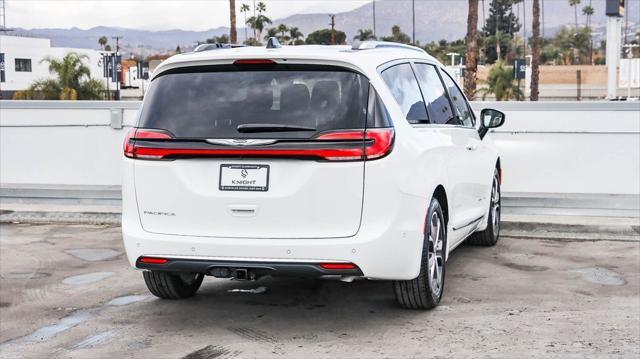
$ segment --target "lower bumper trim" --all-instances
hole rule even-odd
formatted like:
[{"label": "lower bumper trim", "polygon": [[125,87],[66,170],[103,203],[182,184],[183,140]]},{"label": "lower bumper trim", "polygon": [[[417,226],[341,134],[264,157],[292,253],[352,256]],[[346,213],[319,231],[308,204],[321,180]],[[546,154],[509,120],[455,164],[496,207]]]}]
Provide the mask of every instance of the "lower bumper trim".
[{"label": "lower bumper trim", "polygon": [[303,263],[297,262],[293,263],[279,262],[232,261],[209,260],[174,258],[163,258],[167,261],[163,263],[150,263],[141,261],[142,256],[136,260],[136,267],[140,269],[166,271],[200,273],[208,275],[223,276],[220,274],[229,273],[223,277],[234,277],[239,273],[246,273],[248,278],[256,278],[267,275],[274,276],[303,277],[342,276],[363,276],[362,271],[357,267],[350,269],[326,269],[321,267],[321,263]]}]

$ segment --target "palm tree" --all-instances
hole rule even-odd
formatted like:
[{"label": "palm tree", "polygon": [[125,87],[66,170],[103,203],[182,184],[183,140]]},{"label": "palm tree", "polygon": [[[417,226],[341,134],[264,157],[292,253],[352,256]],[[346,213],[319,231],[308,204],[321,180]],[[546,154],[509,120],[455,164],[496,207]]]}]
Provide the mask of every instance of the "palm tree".
[{"label": "palm tree", "polygon": [[277,26],[277,30],[280,34],[279,42],[280,41],[286,43],[289,39],[289,37],[285,35],[289,30],[289,28],[284,24],[280,24]]},{"label": "palm tree", "polygon": [[300,39],[303,37],[303,33],[300,32],[298,27],[290,27],[289,30],[289,36],[292,44],[297,44],[299,39]]},{"label": "palm tree", "polygon": [[256,40],[261,38],[262,32],[267,24],[272,24],[271,19],[264,15],[263,16],[263,12],[266,12],[266,5],[262,2],[258,2],[254,9],[258,11],[258,14],[251,17],[245,22],[250,25],[254,29],[255,37],[256,35]]},{"label": "palm tree", "polygon": [[237,43],[237,39],[236,18],[236,11],[235,0],[229,0],[230,10],[230,43],[235,44]]},{"label": "palm tree", "polygon": [[359,29],[357,35],[354,36],[354,40],[364,41],[371,40],[376,40],[376,36],[374,34],[373,30],[369,29]]},{"label": "palm tree", "polygon": [[[512,40],[512,37],[508,33],[498,30],[495,34],[485,37],[484,40],[485,45],[492,45],[496,47],[496,60],[501,60],[501,49],[505,44],[509,44]],[[506,47],[511,47],[510,45]]]},{"label": "palm tree", "polygon": [[107,44],[108,40],[106,36],[101,36],[98,40],[99,44],[101,49],[104,50],[104,49]]},{"label": "palm tree", "polygon": [[392,25],[392,32],[391,36],[381,38],[384,41],[394,42],[408,44],[411,42],[411,39],[407,34],[403,33],[398,25],[394,25],[393,27]]},{"label": "palm tree", "polygon": [[486,82],[488,87],[478,91],[483,93],[483,100],[486,99],[487,94],[491,93],[495,95],[497,101],[503,101],[512,99],[521,100],[523,96],[521,89],[513,83],[513,68],[510,66],[505,66],[503,61],[498,60],[491,69]]},{"label": "palm tree", "polygon": [[247,25],[247,12],[251,11],[249,5],[243,3],[241,6],[240,11],[240,12],[244,14],[245,32],[245,41],[248,40],[247,28],[246,23]]},{"label": "palm tree", "polygon": [[591,18],[594,13],[594,8],[590,5],[586,5],[582,10],[582,14],[587,17],[586,23],[589,28],[591,23]]},{"label": "palm tree", "polygon": [[16,95],[16,97],[27,99],[70,100],[95,100],[102,99],[104,90],[104,86],[100,80],[91,78],[89,69],[83,62],[83,60],[88,60],[88,56],[70,52],[61,60],[50,57],[46,57],[40,62],[49,64],[48,68],[51,73],[56,75],[55,79],[38,80],[34,83],[26,90]]},{"label": "palm tree", "polygon": [[477,28],[478,18],[478,0],[468,0],[468,23],[466,39],[466,67],[464,77],[464,90],[466,95],[469,99],[473,99],[475,95],[476,87],[477,64],[478,56]]},{"label": "palm tree", "polygon": [[[589,5],[585,6],[582,10],[582,14],[586,16],[586,23],[588,28],[591,29],[591,17],[592,17],[594,13],[594,9],[591,5],[591,0],[590,0]],[[590,49],[589,61],[593,66],[593,41],[591,33],[590,34]]]},{"label": "palm tree", "polygon": [[578,20],[577,7],[581,2],[581,0],[569,0],[569,5],[572,7],[574,7],[575,25],[575,29],[576,35],[578,32]]},{"label": "palm tree", "polygon": [[530,91],[530,101],[538,101],[539,91],[539,70],[541,53],[540,42],[540,0],[533,0],[533,10],[532,30],[533,34],[532,39],[532,69]]},{"label": "palm tree", "polygon": [[267,29],[267,31],[264,37],[264,41],[268,41],[269,38],[274,37],[278,38],[278,40],[280,40],[279,37],[278,29],[274,27],[275,28],[271,28]]}]

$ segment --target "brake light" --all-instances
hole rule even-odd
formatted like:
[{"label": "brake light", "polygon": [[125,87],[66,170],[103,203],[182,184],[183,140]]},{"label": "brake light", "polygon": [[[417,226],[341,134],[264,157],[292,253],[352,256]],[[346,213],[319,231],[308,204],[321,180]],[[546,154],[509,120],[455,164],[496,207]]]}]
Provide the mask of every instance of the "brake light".
[{"label": "brake light", "polygon": [[273,65],[278,64],[274,61],[269,59],[241,59],[239,60],[235,60],[233,64],[236,65]]},{"label": "brake light", "polygon": [[169,260],[165,258],[149,257],[140,257],[138,261],[141,263],[152,264],[166,264],[168,261]]},{"label": "brake light", "polygon": [[357,267],[355,264],[351,263],[324,263],[320,264],[320,268],[331,270],[347,270],[356,269]]},{"label": "brake light", "polygon": [[124,145],[124,155],[129,158],[135,158],[139,157],[137,154],[137,149],[135,145],[135,140],[139,139],[150,140],[167,140],[175,138],[167,131],[154,129],[146,129],[132,128],[127,134],[125,138]]},{"label": "brake light", "polygon": [[[321,140],[361,140],[364,138],[365,142],[364,152],[358,148],[352,159],[363,159],[371,160],[383,157],[390,153],[392,149],[394,140],[394,128],[378,128],[376,129],[342,131],[332,132],[318,136],[316,139]],[[336,157],[338,158],[326,158],[332,160],[345,160],[345,158]]]},{"label": "brake light", "polygon": [[[124,146],[125,157],[151,160],[202,157],[284,157],[314,159],[333,161],[375,160],[385,156],[391,152],[394,140],[394,130],[390,128],[375,128],[377,129],[335,131],[322,134],[313,139],[306,141],[302,141],[296,146],[290,144],[285,147],[278,147],[278,144],[262,147],[257,146],[237,147],[219,147],[205,148],[201,146],[194,147],[176,142],[171,145],[155,145],[167,140],[175,139],[168,131],[149,129],[133,129],[127,136]],[[144,140],[143,144],[135,140]]]}]

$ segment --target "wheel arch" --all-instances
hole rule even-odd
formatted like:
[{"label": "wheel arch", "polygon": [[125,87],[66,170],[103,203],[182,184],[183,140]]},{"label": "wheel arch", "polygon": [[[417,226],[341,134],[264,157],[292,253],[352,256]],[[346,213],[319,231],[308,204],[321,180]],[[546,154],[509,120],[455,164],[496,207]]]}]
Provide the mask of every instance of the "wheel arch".
[{"label": "wheel arch", "polygon": [[440,204],[441,207],[443,212],[445,223],[445,225],[447,225],[449,221],[449,208],[448,201],[446,193],[446,191],[443,185],[439,184],[440,185],[437,185],[433,193],[432,197],[437,199]]}]

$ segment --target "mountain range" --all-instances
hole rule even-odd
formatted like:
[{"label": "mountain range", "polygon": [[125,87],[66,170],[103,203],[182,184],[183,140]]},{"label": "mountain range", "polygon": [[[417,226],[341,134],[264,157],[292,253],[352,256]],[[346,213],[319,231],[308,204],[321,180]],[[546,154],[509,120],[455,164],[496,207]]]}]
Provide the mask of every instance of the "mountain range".
[{"label": "mountain range", "polygon": [[[19,28],[12,32],[16,35],[50,38],[53,46],[85,48],[98,48],[98,38],[102,36],[122,36],[121,46],[124,50],[142,54],[149,54],[174,50],[178,44],[182,48],[191,48],[198,41],[228,33],[229,27],[218,27],[203,31],[175,30],[154,31],[115,27],[99,26],[87,29],[72,28],[68,29],[50,28],[25,29]],[[468,0],[417,0],[415,4],[415,38],[422,43],[443,39],[452,40],[463,38],[466,32]],[[412,36],[412,3],[408,0],[377,0],[376,5],[376,35],[381,36],[389,35],[392,25],[399,25],[404,32]],[[359,29],[373,29],[373,6],[369,3],[350,11],[336,14],[336,28],[346,32],[349,43]],[[544,21],[547,37],[562,26],[574,24],[574,9],[569,6],[567,0],[543,0],[544,8]],[[316,30],[329,27],[329,18],[328,13],[298,14],[279,19],[274,19],[272,27],[282,24],[298,27],[304,35]],[[605,0],[591,0],[595,11],[592,22],[596,28],[602,28],[606,20],[604,12]],[[628,20],[634,29],[640,21],[640,0],[627,1]],[[514,11],[519,9],[520,24],[526,23],[528,36],[530,36],[531,12],[532,0],[526,2],[526,18],[523,18],[521,5],[514,6]],[[482,26],[483,19],[489,16],[488,6],[491,0],[481,1],[485,4],[485,10],[480,9],[479,26]],[[586,19],[581,14],[581,8],[588,2],[584,0],[578,9],[578,22],[583,25]],[[244,28],[240,27],[238,31],[239,40],[244,41]],[[239,26],[243,22],[238,15]]]}]

